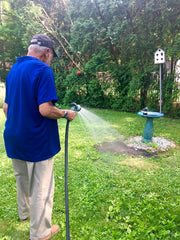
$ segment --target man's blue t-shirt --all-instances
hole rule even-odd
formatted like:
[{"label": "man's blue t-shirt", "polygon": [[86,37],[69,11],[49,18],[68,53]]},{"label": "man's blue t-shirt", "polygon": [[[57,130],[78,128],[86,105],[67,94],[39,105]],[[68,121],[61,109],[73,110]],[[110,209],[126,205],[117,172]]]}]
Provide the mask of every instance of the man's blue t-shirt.
[{"label": "man's blue t-shirt", "polygon": [[7,155],[8,157],[28,161],[35,162],[45,160],[50,158],[60,151],[60,145],[58,129],[57,120],[49,119],[42,116],[39,111],[39,105],[43,103],[51,101],[54,103],[58,100],[56,92],[53,73],[50,67],[41,61],[33,57],[26,56],[17,58],[17,63],[13,65],[6,79],[6,96],[5,101],[8,105],[7,118],[5,125],[4,138]]}]

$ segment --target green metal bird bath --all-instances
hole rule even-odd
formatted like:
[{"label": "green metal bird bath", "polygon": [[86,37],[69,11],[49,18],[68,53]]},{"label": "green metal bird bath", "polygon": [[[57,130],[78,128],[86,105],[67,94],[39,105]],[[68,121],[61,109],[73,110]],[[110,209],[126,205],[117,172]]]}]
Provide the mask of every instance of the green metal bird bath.
[{"label": "green metal bird bath", "polygon": [[157,112],[145,111],[141,111],[137,113],[139,115],[143,117],[147,118],[146,123],[144,128],[143,137],[141,141],[143,142],[147,142],[148,143],[152,141],[153,131],[153,119],[155,118],[159,118],[164,116],[164,114],[162,113]]}]

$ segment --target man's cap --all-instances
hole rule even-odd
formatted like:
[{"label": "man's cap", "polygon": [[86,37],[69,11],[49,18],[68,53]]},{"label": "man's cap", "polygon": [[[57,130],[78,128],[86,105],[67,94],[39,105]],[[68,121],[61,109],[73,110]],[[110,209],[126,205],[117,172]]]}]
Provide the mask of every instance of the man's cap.
[{"label": "man's cap", "polygon": [[53,51],[54,55],[54,57],[58,57],[58,56],[55,51],[54,48],[54,42],[51,38],[46,35],[42,34],[36,34],[30,41],[29,46],[33,44],[37,44],[37,45],[49,48]]}]

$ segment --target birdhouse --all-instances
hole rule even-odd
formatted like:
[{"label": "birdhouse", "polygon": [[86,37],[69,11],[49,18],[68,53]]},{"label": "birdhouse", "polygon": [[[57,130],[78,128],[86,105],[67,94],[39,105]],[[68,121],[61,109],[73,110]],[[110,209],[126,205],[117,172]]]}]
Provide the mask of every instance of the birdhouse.
[{"label": "birdhouse", "polygon": [[154,54],[154,63],[157,64],[161,64],[165,63],[166,59],[165,61],[165,51],[159,48]]}]

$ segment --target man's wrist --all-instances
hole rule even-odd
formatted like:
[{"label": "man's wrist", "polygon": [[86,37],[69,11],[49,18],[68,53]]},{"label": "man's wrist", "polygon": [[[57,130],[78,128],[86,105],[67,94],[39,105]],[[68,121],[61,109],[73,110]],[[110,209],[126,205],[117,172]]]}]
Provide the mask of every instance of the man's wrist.
[{"label": "man's wrist", "polygon": [[68,112],[66,111],[65,110],[63,118],[67,118],[68,116]]}]

